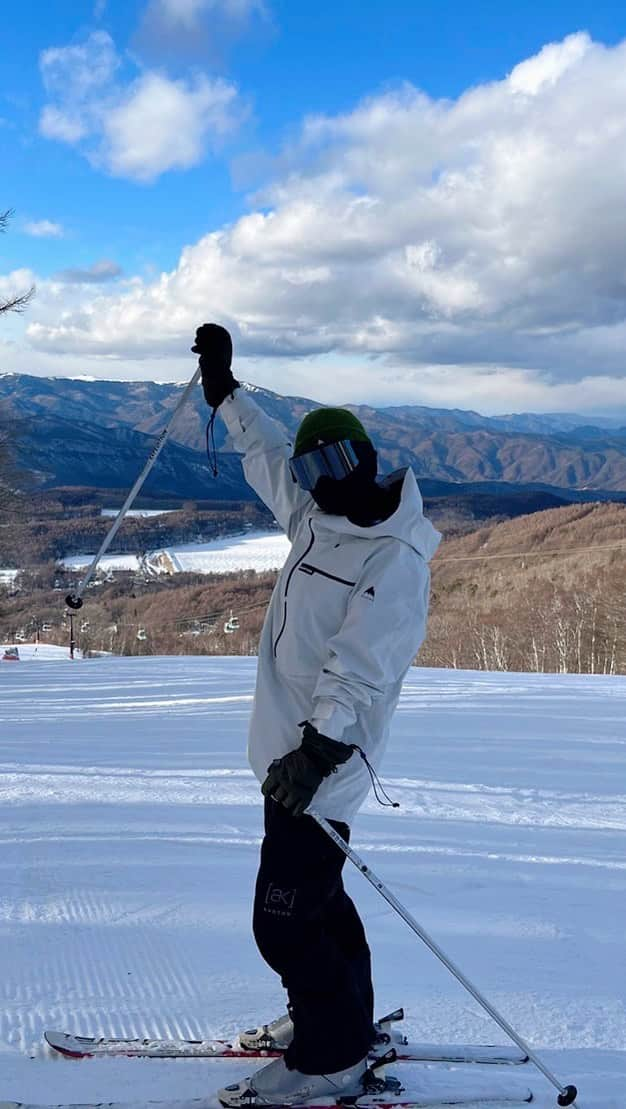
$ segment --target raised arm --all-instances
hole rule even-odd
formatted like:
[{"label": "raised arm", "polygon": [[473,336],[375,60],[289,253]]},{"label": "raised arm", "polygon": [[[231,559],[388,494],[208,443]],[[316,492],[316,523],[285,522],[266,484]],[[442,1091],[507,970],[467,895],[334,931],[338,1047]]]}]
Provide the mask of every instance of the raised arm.
[{"label": "raised arm", "polygon": [[225,399],[219,410],[231,436],[236,450],[244,453],[243,466],[246,480],[270,509],[291,541],[303,516],[314,506],[313,500],[293,479],[288,464],[293,448],[281,426],[264,412],[251,396],[240,387]]},{"label": "raised arm", "polygon": [[292,448],[287,436],[278,423],[267,415],[242,388],[232,373],[232,340],[227,330],[216,324],[205,324],[197,329],[193,352],[199,354],[204,395],[214,414],[218,409],[233,440],[235,449],[244,454],[243,466],[246,479],[271,511],[292,541],[302,516],[313,506],[313,500],[293,481],[288,463]]}]

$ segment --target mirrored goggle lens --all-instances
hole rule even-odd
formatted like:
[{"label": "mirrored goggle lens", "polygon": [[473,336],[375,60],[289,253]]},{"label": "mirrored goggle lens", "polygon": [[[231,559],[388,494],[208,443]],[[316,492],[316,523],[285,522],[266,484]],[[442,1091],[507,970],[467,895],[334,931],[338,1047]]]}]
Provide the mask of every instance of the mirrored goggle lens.
[{"label": "mirrored goggle lens", "polygon": [[352,444],[348,439],[332,444],[326,444],[300,455],[290,459],[290,468],[293,477],[303,489],[309,491],[313,489],[320,477],[324,476],[339,480],[345,477],[356,468],[359,460]]}]

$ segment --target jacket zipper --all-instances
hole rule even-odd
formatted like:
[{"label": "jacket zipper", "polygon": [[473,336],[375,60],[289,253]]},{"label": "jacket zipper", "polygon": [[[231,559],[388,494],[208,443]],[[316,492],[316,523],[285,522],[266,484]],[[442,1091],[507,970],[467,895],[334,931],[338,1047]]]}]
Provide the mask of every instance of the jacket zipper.
[{"label": "jacket zipper", "polygon": [[287,578],[284,595],[284,611],[282,624],[277,637],[274,643],[273,652],[275,659],[277,656],[277,650],[278,644],[285,630],[287,615],[287,595],[291,579],[294,573],[311,550],[315,538],[312,525],[312,521],[309,517],[308,523],[311,534],[311,538],[306,550],[291,569]]},{"label": "jacket zipper", "polygon": [[334,581],[353,587],[356,585],[356,582],[339,577],[307,563],[302,563],[299,567],[300,571],[312,576],[318,574]]}]

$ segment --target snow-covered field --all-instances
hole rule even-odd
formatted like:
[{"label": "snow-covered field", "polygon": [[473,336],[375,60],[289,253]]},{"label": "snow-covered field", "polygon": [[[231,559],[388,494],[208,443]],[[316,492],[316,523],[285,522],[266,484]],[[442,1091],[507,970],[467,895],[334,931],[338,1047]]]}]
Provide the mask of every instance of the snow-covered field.
[{"label": "snow-covered field", "polygon": [[[285,561],[289,550],[289,541],[282,532],[250,531],[237,535],[202,543],[174,546],[152,551],[146,557],[146,564],[154,573],[165,572],[228,573],[250,569],[259,572],[280,569]],[[128,570],[134,571],[139,568],[139,558],[133,554],[106,555],[100,560],[99,567],[102,572]],[[62,564],[69,569],[79,570],[91,564],[93,555],[86,554],[67,557]]]},{"label": "snow-covered field", "polygon": [[[73,1101],[203,1096],[251,1070],[239,1061],[71,1060],[51,1057],[41,1045],[44,1027],[94,1034],[202,1037],[234,1032],[280,1013],[283,997],[279,984],[257,954],[250,933],[250,911],[262,816],[259,788],[245,764],[244,744],[256,667],[253,659],[180,657],[0,665],[0,1100]],[[394,812],[369,802],[355,824],[354,843],[406,905],[564,1080],[580,1084],[579,1109],[623,1109],[626,1102],[626,678],[463,673],[414,669],[406,682],[385,767],[385,785],[403,807]],[[506,1038],[348,863],[347,882],[364,915],[373,950],[378,1012],[404,1004],[413,1039],[504,1043]],[[556,1105],[556,1095],[539,1073],[527,1073],[516,1080],[533,1086],[539,1109]]]},{"label": "snow-covered field", "polygon": [[[28,661],[44,662],[66,660],[71,662],[69,648],[60,646],[42,643],[14,643],[0,644],[0,661],[6,648],[17,647],[19,654],[19,662]],[[82,653],[77,649],[75,653],[75,659],[82,659]],[[0,678],[0,691],[4,690],[4,684]],[[0,706],[0,725],[2,722],[3,712]],[[0,739],[0,758],[2,749]],[[10,662],[6,665],[15,665]]]},{"label": "snow-covered field", "polygon": [[[147,518],[165,514],[175,510],[169,509],[129,509],[124,515],[128,517],[143,518]],[[117,517],[120,510],[115,508],[103,508],[101,511],[101,516],[108,517]]]}]

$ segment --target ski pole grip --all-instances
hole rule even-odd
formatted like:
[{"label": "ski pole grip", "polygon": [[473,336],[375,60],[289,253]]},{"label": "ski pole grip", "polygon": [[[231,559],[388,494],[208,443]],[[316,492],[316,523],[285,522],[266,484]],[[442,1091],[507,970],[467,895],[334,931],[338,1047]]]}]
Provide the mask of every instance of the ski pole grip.
[{"label": "ski pole grip", "polygon": [[83,605],[83,601],[81,597],[74,594],[68,594],[65,599],[66,605],[70,608],[74,610],[80,609]]}]

